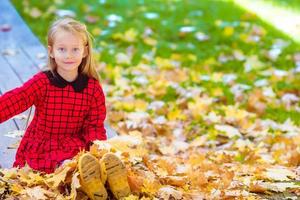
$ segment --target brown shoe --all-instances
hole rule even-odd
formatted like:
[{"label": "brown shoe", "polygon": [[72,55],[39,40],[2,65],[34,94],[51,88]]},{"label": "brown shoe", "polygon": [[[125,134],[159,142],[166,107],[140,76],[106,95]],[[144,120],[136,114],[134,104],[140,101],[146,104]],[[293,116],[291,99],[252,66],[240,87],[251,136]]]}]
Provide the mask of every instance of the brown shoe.
[{"label": "brown shoe", "polygon": [[107,177],[107,181],[110,189],[113,194],[117,199],[121,199],[128,196],[131,193],[127,178],[127,172],[124,164],[123,163],[115,154],[111,153],[105,153],[100,162],[104,163],[105,165]]},{"label": "brown shoe", "polygon": [[103,200],[107,199],[107,192],[101,180],[101,169],[100,164],[96,157],[89,153],[84,153],[79,159],[78,167],[79,169],[80,179],[82,187],[82,190],[87,194],[90,199],[95,200]]}]

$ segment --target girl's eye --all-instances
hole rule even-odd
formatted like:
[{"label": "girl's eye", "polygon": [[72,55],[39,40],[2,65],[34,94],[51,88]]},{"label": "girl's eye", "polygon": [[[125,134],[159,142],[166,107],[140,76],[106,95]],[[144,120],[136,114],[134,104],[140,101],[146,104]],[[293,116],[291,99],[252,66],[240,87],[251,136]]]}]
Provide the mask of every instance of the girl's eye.
[{"label": "girl's eye", "polygon": [[73,51],[78,52],[79,50],[79,48],[74,48]]},{"label": "girl's eye", "polygon": [[59,51],[64,51],[66,49],[62,48],[58,48]]}]

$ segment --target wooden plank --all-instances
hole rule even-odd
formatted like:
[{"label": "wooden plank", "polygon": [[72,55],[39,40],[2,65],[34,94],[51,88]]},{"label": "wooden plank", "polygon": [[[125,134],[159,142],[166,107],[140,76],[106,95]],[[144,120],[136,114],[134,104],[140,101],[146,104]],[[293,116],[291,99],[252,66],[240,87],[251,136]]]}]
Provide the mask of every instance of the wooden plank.
[{"label": "wooden plank", "polygon": [[21,80],[23,84],[25,82],[29,79],[35,74],[39,71],[38,70],[35,66],[34,63],[33,64],[24,53],[22,49],[18,48],[15,48],[16,52],[16,54],[14,55],[9,55],[5,56],[5,58],[9,64],[9,65]]},{"label": "wooden plank", "polygon": [[34,35],[15,9],[13,5],[11,4],[9,0],[1,0],[0,7],[0,11],[1,9],[0,15],[1,23],[6,23],[12,25],[12,30],[9,32],[16,43],[17,44],[21,42],[27,46],[40,46],[40,43],[38,39]]},{"label": "wooden plank", "polygon": [[[4,57],[0,55],[0,93],[2,94],[10,90],[20,86],[22,85],[22,81],[18,78],[14,71],[13,71]],[[23,128],[25,123],[24,120],[14,119],[14,123],[15,123],[17,128]],[[28,111],[21,113],[27,115]],[[0,131],[2,127],[2,124],[0,124]]]},{"label": "wooden plank", "polygon": [[4,38],[6,38],[4,42],[6,43],[12,48],[18,47],[28,52],[28,56],[35,64],[34,66],[38,68],[38,67],[40,63],[44,63],[46,62],[46,58],[41,59],[37,59],[37,55],[42,53],[46,54],[46,50],[39,40],[32,32],[26,24],[22,19],[12,4],[7,0],[1,0],[0,7],[1,12],[0,13],[0,24],[7,24],[11,25],[11,29],[7,34],[3,34]]},{"label": "wooden plank", "polygon": [[13,146],[14,146],[18,140],[18,139],[5,136],[8,132],[13,131],[17,129],[13,120],[10,120],[3,123],[1,123],[0,134],[0,166],[3,168],[11,168],[15,159],[16,149],[7,148]]},{"label": "wooden plank", "polygon": [[[21,85],[22,84],[21,80],[20,80],[9,66],[9,65],[6,61],[1,55],[0,58],[0,94],[2,94]],[[16,128],[23,127],[24,125],[24,124],[23,120],[14,120],[14,124],[16,124]],[[2,127],[2,124],[0,124],[0,131]]]},{"label": "wooden plank", "polygon": [[0,56],[0,91],[3,93],[7,91],[15,88],[21,85],[22,83],[15,73],[9,65],[9,64],[6,60],[1,54]]},{"label": "wooden plank", "polygon": [[[15,157],[16,149],[8,149],[7,147],[12,145],[16,143],[16,139],[14,138],[10,138],[6,136],[3,136],[6,134],[10,131],[18,130],[19,127],[17,125],[16,120],[11,119],[7,121],[0,124],[0,159],[1,157],[0,162],[1,167],[6,168],[8,168],[12,167]],[[0,95],[1,95],[6,91],[10,90],[22,84],[21,83],[21,82],[16,75],[8,65],[4,58],[0,54]]]},{"label": "wooden plank", "polygon": [[107,136],[107,138],[111,138],[117,136],[117,135],[116,131],[111,128],[108,123],[103,124],[105,125],[106,132]]},{"label": "wooden plank", "polygon": [[[47,63],[47,52],[45,48],[41,45],[37,46],[25,46],[25,47],[21,44],[22,47],[21,47],[24,53],[27,57],[33,63],[34,67],[38,69],[38,70],[42,70],[46,67]],[[34,51],[35,53],[35,54],[33,53]],[[40,56],[44,55],[43,56],[43,57]]]}]

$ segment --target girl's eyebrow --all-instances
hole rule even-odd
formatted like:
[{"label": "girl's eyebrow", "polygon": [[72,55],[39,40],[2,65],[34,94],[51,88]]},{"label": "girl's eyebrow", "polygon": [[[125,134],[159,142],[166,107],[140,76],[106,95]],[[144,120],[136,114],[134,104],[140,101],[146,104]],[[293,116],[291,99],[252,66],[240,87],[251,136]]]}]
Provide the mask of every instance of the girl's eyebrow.
[{"label": "girl's eyebrow", "polygon": [[[56,44],[56,46],[68,46],[70,45],[64,44]],[[81,46],[77,44],[75,45],[71,45],[69,46],[75,47],[79,47]]]}]

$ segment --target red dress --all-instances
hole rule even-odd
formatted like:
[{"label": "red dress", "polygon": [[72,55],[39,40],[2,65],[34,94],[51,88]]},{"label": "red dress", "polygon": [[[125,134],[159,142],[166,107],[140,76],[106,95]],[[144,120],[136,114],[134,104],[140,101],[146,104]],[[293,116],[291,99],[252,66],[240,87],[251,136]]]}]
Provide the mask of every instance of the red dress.
[{"label": "red dress", "polygon": [[14,167],[22,167],[27,163],[31,168],[48,173],[52,173],[59,164],[66,159],[70,159],[74,156],[81,150],[86,148],[88,144],[94,140],[106,140],[106,132],[104,126],[104,122],[106,115],[105,98],[101,87],[98,81],[81,74],[72,82],[67,82],[56,72],[45,71],[37,74],[22,86],[7,92],[0,97],[0,123],[24,111],[33,105],[36,107],[34,118],[24,134],[17,152]]}]

